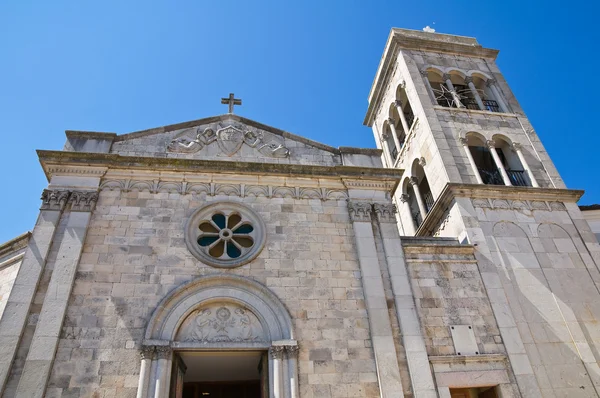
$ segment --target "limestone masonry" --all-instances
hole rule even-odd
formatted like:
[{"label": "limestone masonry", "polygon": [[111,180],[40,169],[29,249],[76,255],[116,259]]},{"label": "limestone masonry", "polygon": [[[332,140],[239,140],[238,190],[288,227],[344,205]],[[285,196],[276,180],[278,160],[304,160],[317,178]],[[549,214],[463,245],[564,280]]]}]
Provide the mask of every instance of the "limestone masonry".
[{"label": "limestone masonry", "polygon": [[[377,149],[330,147],[231,113],[128,134],[69,131],[63,151],[37,151],[49,183],[42,193],[39,216],[33,230],[0,246],[0,388],[4,397],[303,398],[354,397],[486,397],[600,397],[600,257],[598,208],[578,208],[582,191],[567,188],[495,63],[498,51],[482,47],[472,38],[392,28],[371,90],[365,124],[372,127]],[[240,105],[232,94],[223,103]]]}]

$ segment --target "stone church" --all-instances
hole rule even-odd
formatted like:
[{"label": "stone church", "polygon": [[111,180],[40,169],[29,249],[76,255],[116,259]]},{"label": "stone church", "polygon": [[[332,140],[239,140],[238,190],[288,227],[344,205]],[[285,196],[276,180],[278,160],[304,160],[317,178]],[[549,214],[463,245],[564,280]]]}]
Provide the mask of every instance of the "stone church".
[{"label": "stone church", "polygon": [[495,63],[499,51],[483,47],[473,38],[392,28],[370,92],[364,125],[372,127],[378,149],[334,148],[236,115],[232,108],[241,102],[232,96],[223,100],[231,107],[228,114],[126,134],[68,131],[63,151],[37,151],[49,185],[42,191],[40,213],[32,231],[0,246],[0,387],[4,397],[258,398],[401,397],[435,398],[598,397],[600,389],[600,244],[576,203],[584,192],[567,188]]}]

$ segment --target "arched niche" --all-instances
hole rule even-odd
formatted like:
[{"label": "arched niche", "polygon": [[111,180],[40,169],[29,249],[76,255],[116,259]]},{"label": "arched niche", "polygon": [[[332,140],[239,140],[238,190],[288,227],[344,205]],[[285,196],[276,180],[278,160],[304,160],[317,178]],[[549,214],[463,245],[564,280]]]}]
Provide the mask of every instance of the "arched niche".
[{"label": "arched niche", "polygon": [[[184,284],[173,290],[159,303],[146,328],[145,340],[177,341],[178,337],[189,343],[214,343],[219,345],[252,342],[269,344],[273,341],[294,339],[291,317],[281,301],[265,286],[255,281],[239,276],[219,274],[197,278]],[[202,329],[208,324],[215,325],[220,323],[225,324],[230,321],[235,322],[239,327],[234,334],[226,338],[227,333],[219,335],[203,333]],[[252,330],[249,334],[244,335],[242,331],[249,323]],[[188,333],[196,333],[195,337]]]}]

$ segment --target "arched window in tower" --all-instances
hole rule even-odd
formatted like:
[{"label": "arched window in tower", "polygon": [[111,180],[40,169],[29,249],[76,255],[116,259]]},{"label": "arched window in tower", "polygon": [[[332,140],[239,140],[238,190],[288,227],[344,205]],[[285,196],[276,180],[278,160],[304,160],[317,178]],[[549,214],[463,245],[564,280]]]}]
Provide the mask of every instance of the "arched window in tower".
[{"label": "arched window in tower", "polygon": [[510,183],[514,186],[532,186],[528,175],[516,152],[506,138],[495,135],[493,139],[496,149],[508,176]]},{"label": "arched window in tower", "polygon": [[466,107],[469,109],[478,109],[493,112],[502,112],[500,105],[490,87],[486,83],[488,79],[482,75],[474,73],[472,75],[467,77],[466,80],[475,102]]},{"label": "arched window in tower", "polygon": [[396,94],[394,103],[392,104],[395,109],[395,114],[400,121],[400,125],[404,132],[404,136],[408,135],[414,126],[415,118],[408,96],[406,92],[406,86],[404,82],[398,85],[396,90]]},{"label": "arched window in tower", "polygon": [[468,134],[466,138],[466,143],[471,154],[477,170],[484,184],[495,185],[505,185],[500,171],[496,165],[488,145],[484,138],[478,135],[472,134]]}]

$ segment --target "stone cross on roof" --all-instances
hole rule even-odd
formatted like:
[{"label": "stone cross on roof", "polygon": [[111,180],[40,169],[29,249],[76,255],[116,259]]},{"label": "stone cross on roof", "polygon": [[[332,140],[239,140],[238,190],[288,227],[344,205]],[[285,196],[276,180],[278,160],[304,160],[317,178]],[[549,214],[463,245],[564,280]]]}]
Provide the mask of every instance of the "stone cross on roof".
[{"label": "stone cross on roof", "polygon": [[234,105],[242,105],[242,100],[240,99],[235,99],[234,97],[234,93],[230,93],[228,98],[222,98],[221,101],[222,104],[228,104],[229,108],[228,112],[229,114],[233,114],[234,109]]}]

